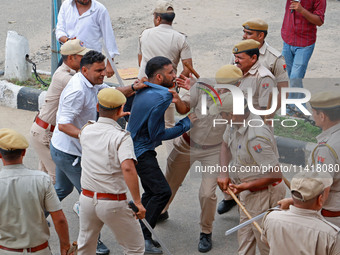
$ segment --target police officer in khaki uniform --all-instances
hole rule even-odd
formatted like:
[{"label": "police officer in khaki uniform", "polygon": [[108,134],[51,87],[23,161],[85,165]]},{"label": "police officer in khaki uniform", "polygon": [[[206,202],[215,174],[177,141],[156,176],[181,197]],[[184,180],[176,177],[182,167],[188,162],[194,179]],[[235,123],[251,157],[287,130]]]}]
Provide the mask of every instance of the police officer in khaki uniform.
[{"label": "police officer in khaki uniform", "polygon": [[323,206],[327,198],[333,180],[330,174],[326,172],[321,173],[313,172],[301,172],[294,176],[291,183],[291,191],[294,202],[290,207],[288,211],[281,211],[277,210],[269,212],[265,217],[263,221],[263,225],[262,240],[268,243],[270,250],[270,254],[275,255],[298,254],[318,254],[329,255],[340,254],[340,238],[339,234],[340,228],[327,221],[321,216],[319,212]]},{"label": "police officer in khaki uniform", "polygon": [[68,41],[61,47],[60,51],[62,55],[63,63],[56,71],[53,76],[52,80],[45,97],[45,102],[36,117],[30,131],[31,143],[39,157],[39,169],[49,174],[55,184],[55,164],[51,157],[50,150],[50,142],[56,123],[56,115],[58,107],[60,94],[74,74],[79,70],[82,56],[90,50],[82,46],[82,42],[78,39]]},{"label": "police officer in khaki uniform", "polygon": [[[243,35],[243,40],[250,39],[254,39],[260,43],[259,48],[260,55],[259,56],[259,62],[268,69],[269,69],[276,79],[278,89],[280,92],[282,87],[288,87],[288,79],[289,81],[288,75],[286,71],[286,64],[284,58],[279,51],[272,47],[265,41],[268,31],[268,25],[265,21],[261,19],[255,18],[256,19],[251,19],[247,21],[242,25],[244,29],[243,30],[244,34]],[[231,64],[235,64],[235,58],[232,54]]]},{"label": "police officer in khaki uniform", "polygon": [[[188,77],[190,72],[184,63],[186,63],[192,66],[192,57],[190,48],[185,35],[173,29],[172,24],[173,20],[175,17],[174,9],[172,3],[169,1],[160,0],[158,1],[153,13],[154,17],[154,23],[155,27],[144,30],[139,38],[138,51],[138,62],[140,67],[138,77],[140,79],[145,76],[145,68],[148,61],[152,58],[158,56],[163,56],[170,59],[176,72],[179,61],[182,60],[183,68],[182,74]],[[171,103],[164,116],[166,128],[172,128],[175,124],[175,105]],[[168,141],[163,141],[169,154],[173,148],[172,144],[173,140]]]},{"label": "police officer in khaki uniform", "polygon": [[272,88],[276,87],[276,83],[275,78],[271,72],[259,62],[259,49],[260,43],[252,39],[248,39],[242,41],[235,45],[233,49],[233,53],[235,57],[235,64],[241,69],[243,73],[243,77],[239,86],[246,96],[248,93],[247,89],[250,88],[252,89],[252,93],[253,105],[255,109],[266,109],[268,105],[268,101],[270,93],[272,92]]},{"label": "police officer in khaki uniform", "polygon": [[104,88],[98,94],[98,101],[97,108],[99,112],[99,118],[97,122],[93,124],[88,124],[83,127],[80,136],[80,141],[82,148],[82,159],[81,163],[82,169],[81,182],[82,192],[80,198],[80,210],[79,214],[80,222],[80,229],[78,241],[78,254],[87,254],[91,255],[96,253],[96,246],[99,233],[104,224],[109,227],[124,250],[124,254],[144,254],[144,240],[140,225],[134,217],[132,212],[127,203],[127,198],[126,194],[129,189],[135,204],[139,210],[137,217],[141,219],[145,217],[145,209],[141,203],[139,191],[138,179],[135,167],[136,159],[132,140],[129,133],[121,128],[116,121],[127,114],[123,112],[123,106],[126,102],[126,98],[120,91],[109,88]]},{"label": "police officer in khaki uniform", "polygon": [[[219,161],[219,153],[223,133],[225,129],[225,125],[212,126],[214,119],[221,119],[218,113],[213,115],[207,115],[207,109],[214,104],[214,100],[218,101],[217,97],[214,93],[215,89],[212,90],[206,85],[209,81],[205,84],[201,84],[197,83],[191,87],[190,91],[180,99],[174,94],[177,111],[184,114],[192,108],[198,119],[190,130],[174,140],[174,148],[167,159],[166,177],[172,192],[171,199],[163,211],[167,210],[177,191],[193,163],[198,160],[202,166],[201,174],[198,170],[197,174],[202,176],[201,185],[199,191],[199,198],[201,209],[200,222],[201,230],[198,248],[199,252],[208,252],[212,247],[212,241],[211,239],[217,198],[215,192],[217,184],[217,173],[211,173],[203,169],[212,166],[216,166]],[[235,84],[242,76],[241,70],[235,66],[231,65],[227,65],[220,68],[216,74],[216,82],[219,84]],[[215,98],[207,97],[207,104],[202,106],[202,98],[207,96],[205,90],[210,90]],[[187,82],[191,81],[187,78]]]},{"label": "police officer in khaki uniform", "polygon": [[313,95],[310,102],[313,112],[313,117],[317,125],[322,129],[322,133],[316,137],[318,144],[312,153],[309,162],[312,167],[319,169],[324,169],[332,175],[333,181],[327,201],[324,204],[321,213],[327,220],[340,227],[340,158],[340,93],[335,91],[326,91]]},{"label": "police officer in khaki uniform", "polygon": [[[322,129],[322,133],[316,137],[318,144],[312,152],[308,163],[310,169],[326,171],[332,175],[333,181],[327,201],[324,204],[321,213],[327,220],[340,227],[340,203],[339,205],[340,197],[340,149],[340,93],[336,91],[326,91],[312,95],[310,102],[313,112],[313,117],[317,125]],[[280,202],[283,203],[281,207],[287,208],[288,206],[286,202],[292,203],[292,200],[287,200]]]},{"label": "police officer in khaki uniform", "polygon": [[180,60],[182,61],[183,67],[182,74],[188,77],[190,71],[184,65],[185,62],[192,66],[192,60],[191,51],[185,35],[173,29],[172,24],[173,20],[175,17],[174,9],[172,3],[169,1],[160,0],[158,1],[153,13],[154,17],[154,23],[155,27],[144,30],[139,37],[138,52],[138,62],[140,66],[138,77],[140,79],[146,76],[145,71],[146,63],[152,58],[156,56],[163,56],[169,58],[173,63],[175,71],[177,72],[177,67]]},{"label": "police officer in khaki uniform", "polygon": [[[242,90],[245,96],[248,94],[248,88],[252,88],[252,97],[253,101],[252,103],[255,109],[262,110],[266,109],[268,106],[269,98],[273,87],[276,87],[276,83],[275,78],[271,72],[261,63],[259,59],[260,53],[258,47],[262,46],[259,42],[252,39],[248,39],[242,41],[234,46],[233,50],[234,56],[234,60],[237,65],[242,71],[244,76],[239,86]],[[219,203],[217,211],[220,214],[226,213],[228,211],[236,204],[231,197],[225,194],[223,200]]]},{"label": "police officer in khaki uniform", "polygon": [[[218,178],[218,184],[225,193],[228,187],[236,194],[239,194],[239,199],[251,216],[254,216],[264,212],[270,208],[276,206],[278,201],[285,197],[285,187],[282,181],[282,175],[278,165],[278,151],[276,145],[274,136],[266,124],[253,126],[248,125],[250,122],[257,123],[263,122],[260,116],[251,114],[246,103],[244,115],[235,115],[232,113],[233,105],[233,97],[231,93],[227,93],[221,96],[222,100],[222,105],[214,105],[208,110],[212,114],[221,113],[222,117],[228,121],[230,125],[230,130],[226,129],[223,139],[220,158],[221,166],[231,171],[223,171]],[[238,231],[239,254],[255,255],[257,245],[262,255],[269,253],[269,249],[261,240],[259,231],[252,225],[248,225]],[[240,209],[240,224],[248,219],[244,212]]]},{"label": "police officer in khaki uniform", "polygon": [[61,204],[57,196],[50,177],[46,174],[42,172],[28,169],[22,164],[28,143],[25,137],[13,130],[6,128],[0,129],[0,157],[4,165],[0,173],[0,254],[5,255],[10,255],[32,253],[39,255],[46,255],[51,254],[48,244],[48,240],[50,235],[44,212],[46,211],[50,212],[52,219],[60,241],[60,254],[66,255],[70,247],[68,227],[67,221],[61,208]]}]

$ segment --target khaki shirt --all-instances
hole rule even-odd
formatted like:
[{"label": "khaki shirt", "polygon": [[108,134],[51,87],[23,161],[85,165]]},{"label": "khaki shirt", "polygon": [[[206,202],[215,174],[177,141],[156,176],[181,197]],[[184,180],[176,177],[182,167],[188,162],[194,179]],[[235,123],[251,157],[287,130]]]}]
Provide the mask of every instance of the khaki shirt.
[{"label": "khaki shirt", "polygon": [[160,24],[159,26],[147,29],[143,31],[139,38],[138,50],[138,54],[142,55],[142,59],[139,71],[138,78],[140,79],[145,76],[145,71],[146,63],[152,58],[158,56],[163,56],[169,58],[172,62],[174,66],[175,71],[177,71],[177,66],[180,59],[188,59],[192,58],[190,48],[186,40],[186,36],[183,34],[173,29],[171,25],[164,24]]},{"label": "khaki shirt", "polygon": [[251,68],[243,77],[239,86],[248,100],[248,104],[250,104],[247,96],[248,94],[248,88],[252,88],[252,100],[253,100],[252,104],[257,110],[261,107],[267,108],[270,93],[272,93],[272,89],[277,86],[275,79],[271,72],[257,61]]},{"label": "khaki shirt", "polygon": [[[260,51],[259,62],[265,67],[270,70],[270,71],[275,77],[277,83],[282,82],[288,81],[289,80],[288,75],[286,69],[286,64],[284,58],[279,51],[269,45],[265,42],[261,48],[258,50]],[[231,58],[230,63],[233,64],[235,63],[235,58],[233,54]]]},{"label": "khaki shirt", "polygon": [[61,210],[61,204],[57,195],[50,177],[45,173],[41,171],[37,171],[28,169],[22,164],[4,166],[0,172],[0,236],[0,245],[10,248],[18,249],[25,248],[31,248],[42,244],[49,239],[49,228],[46,221],[44,211],[53,212]]},{"label": "khaki shirt", "polygon": [[76,72],[76,71],[67,66],[64,62],[56,71],[52,77],[52,81],[49,87],[45,97],[45,102],[40,110],[39,118],[48,123],[55,126],[56,124],[56,114],[58,109],[59,99],[62,92],[65,87],[69,81]]},{"label": "khaki shirt", "polygon": [[238,180],[242,182],[253,180],[265,176],[265,171],[268,171],[270,167],[274,167],[279,164],[278,160],[279,156],[274,137],[268,126],[264,124],[262,127],[252,127],[248,125],[250,120],[251,125],[259,125],[262,120],[259,116],[250,113],[248,117],[245,121],[245,125],[238,128],[234,125],[226,129],[222,139],[227,143],[232,155],[232,165],[237,172],[230,175],[230,177],[237,181]]},{"label": "khaki shirt", "polygon": [[316,137],[318,142],[318,144],[311,154],[309,161],[309,166],[313,165],[316,169],[320,168],[322,171],[326,171],[330,173],[333,177],[333,181],[328,198],[323,207],[324,209],[332,211],[340,211],[340,158],[340,123],[324,131]]},{"label": "khaki shirt", "polygon": [[325,220],[318,212],[313,210],[301,209],[291,205],[289,211],[273,211],[266,215],[263,221],[262,241],[267,241],[270,247],[270,254],[273,255],[302,254],[315,255],[331,255],[340,254],[340,249],[339,228]]},{"label": "khaki shirt", "polygon": [[136,160],[133,143],[129,133],[121,128],[118,123],[111,119],[100,117],[96,123],[85,126],[81,132],[80,141],[82,148],[82,157],[81,164],[82,168],[81,183],[82,188],[95,192],[116,194],[125,193],[127,192],[127,188],[121,168],[121,165],[124,160],[131,159]]},{"label": "khaki shirt", "polygon": [[[204,91],[202,89],[209,90],[214,97],[217,104],[221,104],[220,103],[216,95],[205,86],[197,83],[191,87],[190,91],[180,99],[190,105],[190,107],[196,115],[198,119],[188,132],[191,139],[196,143],[202,145],[219,145],[222,141],[222,136],[227,125],[223,124],[213,125],[215,119],[222,119],[221,115],[209,115],[209,109],[214,103],[213,99]],[[206,96],[207,101],[207,105],[206,114],[202,114],[202,96]]]}]

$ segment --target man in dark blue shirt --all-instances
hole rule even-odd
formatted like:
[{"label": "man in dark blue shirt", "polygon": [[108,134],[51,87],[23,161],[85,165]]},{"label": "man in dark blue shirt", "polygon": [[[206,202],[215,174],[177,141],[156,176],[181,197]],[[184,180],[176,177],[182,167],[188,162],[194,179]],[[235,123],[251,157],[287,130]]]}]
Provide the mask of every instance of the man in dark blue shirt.
[{"label": "man in dark blue shirt", "polygon": [[[173,85],[176,75],[170,60],[164,57],[154,57],[148,61],[145,71],[149,81],[144,83],[150,87],[137,91],[132,105],[128,128],[131,134],[134,144],[135,153],[138,161],[136,168],[144,190],[142,197],[142,203],[146,210],[146,214],[145,218],[154,229],[158,218],[171,196],[171,190],[157,162],[155,148],[162,143],[162,140],[172,139],[179,136],[190,129],[190,120],[193,120],[195,115],[190,115],[179,121],[173,128],[165,129],[164,117],[164,113],[172,101],[173,97],[168,90]],[[152,240],[152,236],[149,230],[141,223],[145,242],[145,253],[161,254],[162,250],[156,247],[157,243]]]}]

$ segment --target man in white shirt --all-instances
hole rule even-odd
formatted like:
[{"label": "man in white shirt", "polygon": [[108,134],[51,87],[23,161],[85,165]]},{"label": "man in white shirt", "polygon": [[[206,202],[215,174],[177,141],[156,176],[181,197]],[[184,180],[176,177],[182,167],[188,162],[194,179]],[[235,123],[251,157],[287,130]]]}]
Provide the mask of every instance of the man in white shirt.
[{"label": "man in white shirt", "polygon": [[52,81],[47,91],[45,98],[44,103],[35,119],[30,131],[31,144],[38,155],[39,159],[39,169],[49,174],[54,184],[55,182],[55,165],[51,157],[50,150],[50,142],[56,123],[56,114],[58,109],[59,99],[60,95],[67,84],[74,74],[79,71],[81,58],[90,50],[82,46],[82,42],[78,39],[74,39],[67,42],[61,47],[60,52],[62,54],[63,64],[57,69],[52,78]]},{"label": "man in white shirt", "polygon": [[[84,42],[84,46],[91,49],[101,52],[102,50],[102,38],[106,46],[112,59],[119,54],[116,43],[114,34],[111,23],[110,17],[108,12],[104,5],[94,0],[65,0],[60,9],[58,16],[58,21],[56,29],[56,39],[64,44],[67,40],[77,38]],[[106,75],[109,77],[113,76],[114,72],[109,62],[108,61]]]},{"label": "man in white shirt", "polygon": [[[110,87],[103,83],[106,69],[104,60],[105,56],[99,52],[94,51],[90,51],[83,56],[80,65],[81,72],[74,75],[69,82],[61,94],[58,109],[56,121],[56,126],[51,141],[50,149],[52,158],[56,165],[56,181],[55,188],[60,201],[71,193],[74,187],[81,193],[80,176],[81,178],[81,146],[78,137],[83,126],[90,120],[95,120],[97,116],[96,103],[97,105],[97,93],[100,89]],[[121,87],[117,88],[124,94],[128,96],[134,93],[134,91],[145,85],[141,84],[133,85],[126,87]],[[110,251],[105,247],[101,253],[97,248],[97,254],[106,254]],[[103,244],[99,241],[99,245]]]}]

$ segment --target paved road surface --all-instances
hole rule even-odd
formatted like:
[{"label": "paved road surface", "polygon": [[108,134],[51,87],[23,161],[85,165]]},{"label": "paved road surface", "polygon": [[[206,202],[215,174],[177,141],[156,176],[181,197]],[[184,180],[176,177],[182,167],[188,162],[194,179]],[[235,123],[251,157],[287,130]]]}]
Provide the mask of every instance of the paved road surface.
[{"label": "paved road surface", "polygon": [[[156,231],[173,254],[185,255],[200,254],[197,249],[200,228],[199,225],[199,210],[198,191],[200,183],[200,179],[197,174],[192,176],[188,176],[179,191],[169,211],[170,219],[156,227]],[[238,223],[238,214],[235,207],[231,213],[222,216],[216,215],[216,220],[214,225],[213,240],[213,249],[209,254],[213,255],[228,254],[235,254],[237,249],[237,239],[236,234],[230,236],[228,240],[224,237],[224,232]],[[3,107],[0,107],[0,128],[8,127],[16,130],[29,138],[29,130],[34,117],[36,113],[34,112],[20,110]],[[62,202],[64,211],[68,220],[71,240],[77,240],[79,224],[78,218],[72,209],[73,204],[77,201],[78,195],[75,191]],[[108,228],[104,227],[102,234],[102,240],[110,249],[112,255],[122,254],[122,250],[119,246]],[[31,147],[29,147],[24,163],[31,168],[37,168],[38,164],[37,156]],[[52,248],[53,254],[58,254],[58,240],[54,228],[50,227],[51,235],[50,244]],[[165,150],[160,146],[158,153],[161,167],[164,168],[165,164]],[[217,192],[219,202],[222,196],[220,192]]]}]

